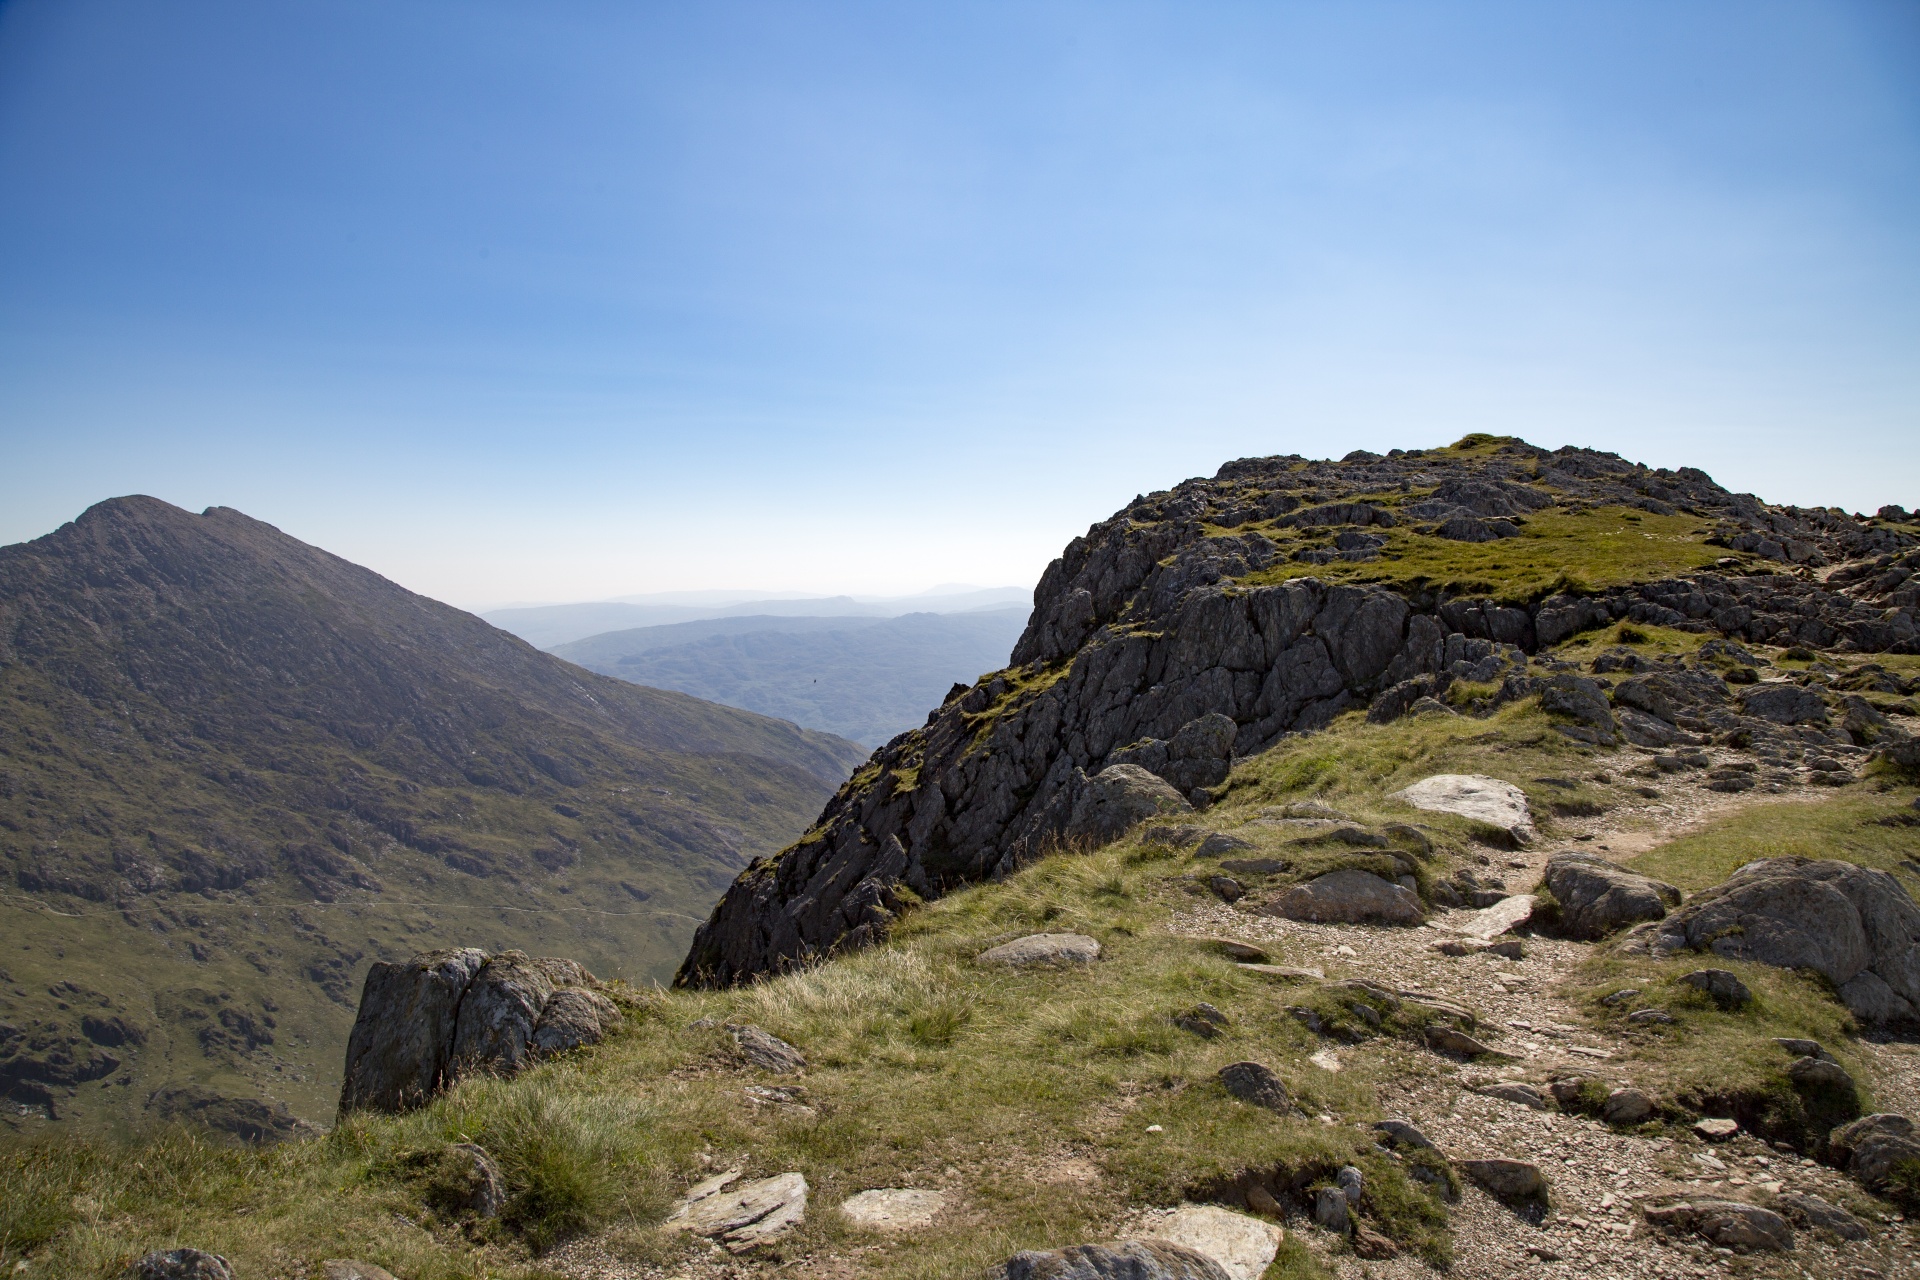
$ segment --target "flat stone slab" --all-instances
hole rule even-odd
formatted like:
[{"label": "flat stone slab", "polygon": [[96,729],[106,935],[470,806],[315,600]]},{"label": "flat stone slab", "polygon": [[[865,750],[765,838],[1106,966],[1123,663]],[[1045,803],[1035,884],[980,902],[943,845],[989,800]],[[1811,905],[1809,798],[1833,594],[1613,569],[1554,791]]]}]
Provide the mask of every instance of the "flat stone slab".
[{"label": "flat stone slab", "polygon": [[1520,894],[1508,897],[1493,905],[1476,912],[1455,927],[1462,936],[1486,943],[1529,920],[1537,901],[1532,894]]},{"label": "flat stone slab", "polygon": [[1315,968],[1285,966],[1266,963],[1242,963],[1237,966],[1240,970],[1278,979],[1291,981],[1306,980],[1324,980],[1325,974],[1321,969]]},{"label": "flat stone slab", "polygon": [[712,1177],[691,1189],[665,1225],[716,1240],[738,1253],[784,1233],[804,1218],[809,1188],[804,1176],[797,1171],[734,1185],[738,1170]]},{"label": "flat stone slab", "polygon": [[1085,935],[1064,933],[1030,935],[989,949],[976,957],[976,963],[1020,967],[1038,965],[1084,964],[1096,961],[1102,952],[1097,940]]},{"label": "flat stone slab", "polygon": [[899,1188],[883,1188],[863,1191],[841,1203],[841,1211],[854,1225],[872,1230],[889,1231],[909,1231],[929,1226],[946,1207],[949,1199],[947,1193],[935,1190]]},{"label": "flat stone slab", "polygon": [[1483,822],[1506,831],[1518,842],[1527,843],[1535,834],[1529,805],[1524,792],[1513,784],[1489,776],[1443,774],[1427,777],[1393,795],[1422,810],[1450,813]]},{"label": "flat stone slab", "polygon": [[1183,1204],[1175,1208],[1147,1215],[1141,1233],[1147,1237],[1166,1240],[1188,1247],[1214,1260],[1234,1280],[1259,1280],[1276,1255],[1284,1234],[1280,1226],[1214,1205]]}]

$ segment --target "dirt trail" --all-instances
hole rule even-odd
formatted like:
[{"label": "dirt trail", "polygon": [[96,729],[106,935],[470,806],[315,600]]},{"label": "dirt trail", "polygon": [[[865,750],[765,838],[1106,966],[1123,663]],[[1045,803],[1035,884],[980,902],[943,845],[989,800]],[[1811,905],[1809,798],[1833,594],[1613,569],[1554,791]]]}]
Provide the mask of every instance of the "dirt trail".
[{"label": "dirt trail", "polygon": [[[1448,1275],[1466,1280],[1518,1276],[1688,1277],[1727,1273],[1836,1277],[1920,1276],[1920,1253],[1902,1223],[1877,1224],[1870,1242],[1839,1245],[1810,1231],[1798,1231],[1795,1251],[1777,1258],[1735,1257],[1700,1241],[1677,1243],[1650,1230],[1633,1209],[1636,1198],[1673,1191],[1739,1196],[1743,1188],[1808,1192],[1842,1204],[1859,1190],[1835,1171],[1742,1134],[1722,1145],[1621,1133],[1588,1118],[1543,1111],[1472,1092],[1474,1085],[1572,1071],[1625,1087],[1636,1083],[1626,1041],[1590,1028],[1559,988],[1599,944],[1529,937],[1520,961],[1486,953],[1450,958],[1433,949],[1471,910],[1438,912],[1427,926],[1410,929],[1315,924],[1258,916],[1218,902],[1175,913],[1167,928],[1186,936],[1229,936],[1266,945],[1276,963],[1321,968],[1330,980],[1355,976],[1441,996],[1474,1010],[1482,1020],[1476,1034],[1512,1060],[1497,1066],[1464,1065],[1405,1042],[1371,1042],[1321,1051],[1320,1064],[1385,1052],[1412,1055],[1418,1066],[1382,1089],[1381,1106],[1414,1122],[1452,1159],[1500,1156],[1537,1162],[1550,1178],[1555,1211],[1538,1227],[1469,1183],[1452,1213],[1456,1261]],[[1594,817],[1558,820],[1555,837],[1525,851],[1488,856],[1515,893],[1532,889],[1552,851],[1574,847],[1624,862],[1741,808],[1831,796],[1824,788],[1783,784],[1779,792],[1719,793],[1676,778],[1656,797]],[[1920,1097],[1920,1051],[1908,1043],[1866,1046],[1874,1068],[1873,1087],[1883,1106],[1906,1110]],[[1371,1263],[1329,1255],[1326,1260],[1344,1277],[1424,1277],[1440,1275],[1413,1258]],[[1288,1224],[1323,1253],[1327,1237],[1298,1221]]]}]

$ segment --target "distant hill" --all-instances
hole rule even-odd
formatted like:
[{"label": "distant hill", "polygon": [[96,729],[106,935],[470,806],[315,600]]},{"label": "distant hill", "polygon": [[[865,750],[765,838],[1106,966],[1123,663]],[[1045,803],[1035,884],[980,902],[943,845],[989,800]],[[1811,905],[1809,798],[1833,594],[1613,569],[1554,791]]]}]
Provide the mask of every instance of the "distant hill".
[{"label": "distant hill", "polygon": [[1031,589],[1016,587],[982,588],[941,588],[909,597],[855,597],[851,596],[749,599],[730,598],[730,593],[669,594],[599,602],[502,608],[481,615],[489,622],[551,652],[560,645],[612,631],[648,628],[706,619],[752,617],[773,618],[890,618],[918,612],[956,613],[1031,607]]},{"label": "distant hill", "polygon": [[875,747],[922,722],[955,683],[971,683],[980,673],[1002,666],[1030,611],[1021,607],[970,613],[917,613],[889,619],[747,617],[716,619],[615,632],[555,647],[553,653],[595,671],[784,718]]},{"label": "distant hill", "polygon": [[743,864],[793,837],[865,753],[850,742],[736,709],[589,674],[488,625],[224,507],[194,515],[148,497],[105,501],[47,537],[0,550],[0,959],[0,1089],[37,1116],[126,1121],[148,1108],[231,1117],[268,1097],[313,1120],[329,1115],[359,979],[371,960],[454,943],[567,952],[604,973],[642,980],[669,973],[697,918]]}]

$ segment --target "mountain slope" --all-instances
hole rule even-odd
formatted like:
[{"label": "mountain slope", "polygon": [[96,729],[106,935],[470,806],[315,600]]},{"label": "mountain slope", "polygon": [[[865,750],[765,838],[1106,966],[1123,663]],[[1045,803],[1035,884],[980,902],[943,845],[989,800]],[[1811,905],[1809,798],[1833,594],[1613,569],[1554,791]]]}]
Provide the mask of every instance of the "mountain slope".
[{"label": "mountain slope", "polygon": [[752,616],[792,619],[834,617],[848,620],[893,618],[913,612],[955,613],[1030,606],[1030,593],[1023,588],[935,589],[915,596],[883,598],[819,597],[703,600],[671,595],[573,604],[511,607],[493,610],[481,615],[488,622],[551,652],[562,645],[611,632],[642,629],[705,620],[736,619]]},{"label": "mountain slope", "polygon": [[676,980],[723,984],[748,980],[882,937],[902,906],[901,883],[923,897],[1010,872],[1068,836],[1073,813],[1093,802],[1087,779],[1116,763],[1144,766],[1204,807],[1232,761],[1381,699],[1402,707],[1503,645],[1525,654],[1618,619],[1723,633],[1747,641],[1876,652],[1920,650],[1920,585],[1897,559],[1920,543],[1920,529],[1896,507],[1871,520],[1830,509],[1783,508],[1723,489],[1701,470],[1655,471],[1606,453],[1476,435],[1445,449],[1352,454],[1338,462],[1289,457],[1246,459],[1135,502],[1073,541],[1041,578],[1031,620],[1006,669],[952,695],[922,727],[886,746],[841,789],[802,842],[744,871],[700,930]]},{"label": "mountain slope", "polygon": [[1002,666],[1030,611],[1024,608],[960,614],[917,613],[891,619],[720,619],[610,633],[557,647],[553,652],[590,669],[647,685],[670,689],[786,719],[876,746],[919,724],[954,682],[970,683],[980,672]]},{"label": "mountain slope", "polygon": [[567,946],[595,966],[639,980],[664,972],[697,912],[747,859],[788,839],[862,753],[851,744],[760,716],[596,676],[227,508],[195,516],[148,497],[105,501],[47,537],[0,550],[0,854],[5,863],[7,943],[0,978],[0,1086],[42,1113],[111,1121],[156,1107],[204,1112],[222,1097],[277,1097],[313,1119],[326,1115],[359,974],[373,958],[479,932],[505,945]]}]

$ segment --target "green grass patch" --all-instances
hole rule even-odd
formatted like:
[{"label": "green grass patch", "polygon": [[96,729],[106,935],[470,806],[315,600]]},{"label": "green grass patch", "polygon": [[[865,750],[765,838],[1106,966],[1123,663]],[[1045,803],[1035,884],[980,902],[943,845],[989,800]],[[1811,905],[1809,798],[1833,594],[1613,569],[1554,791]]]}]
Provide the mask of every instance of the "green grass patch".
[{"label": "green grass patch", "polygon": [[1828,800],[1758,803],[1652,850],[1634,861],[1632,869],[1692,892],[1720,882],[1740,866],[1759,859],[1787,856],[1842,859],[1893,873],[1911,893],[1920,887],[1920,876],[1907,865],[1920,845],[1920,828],[1910,824],[1917,790],[1909,786],[1895,786],[1881,792],[1851,790]]}]

